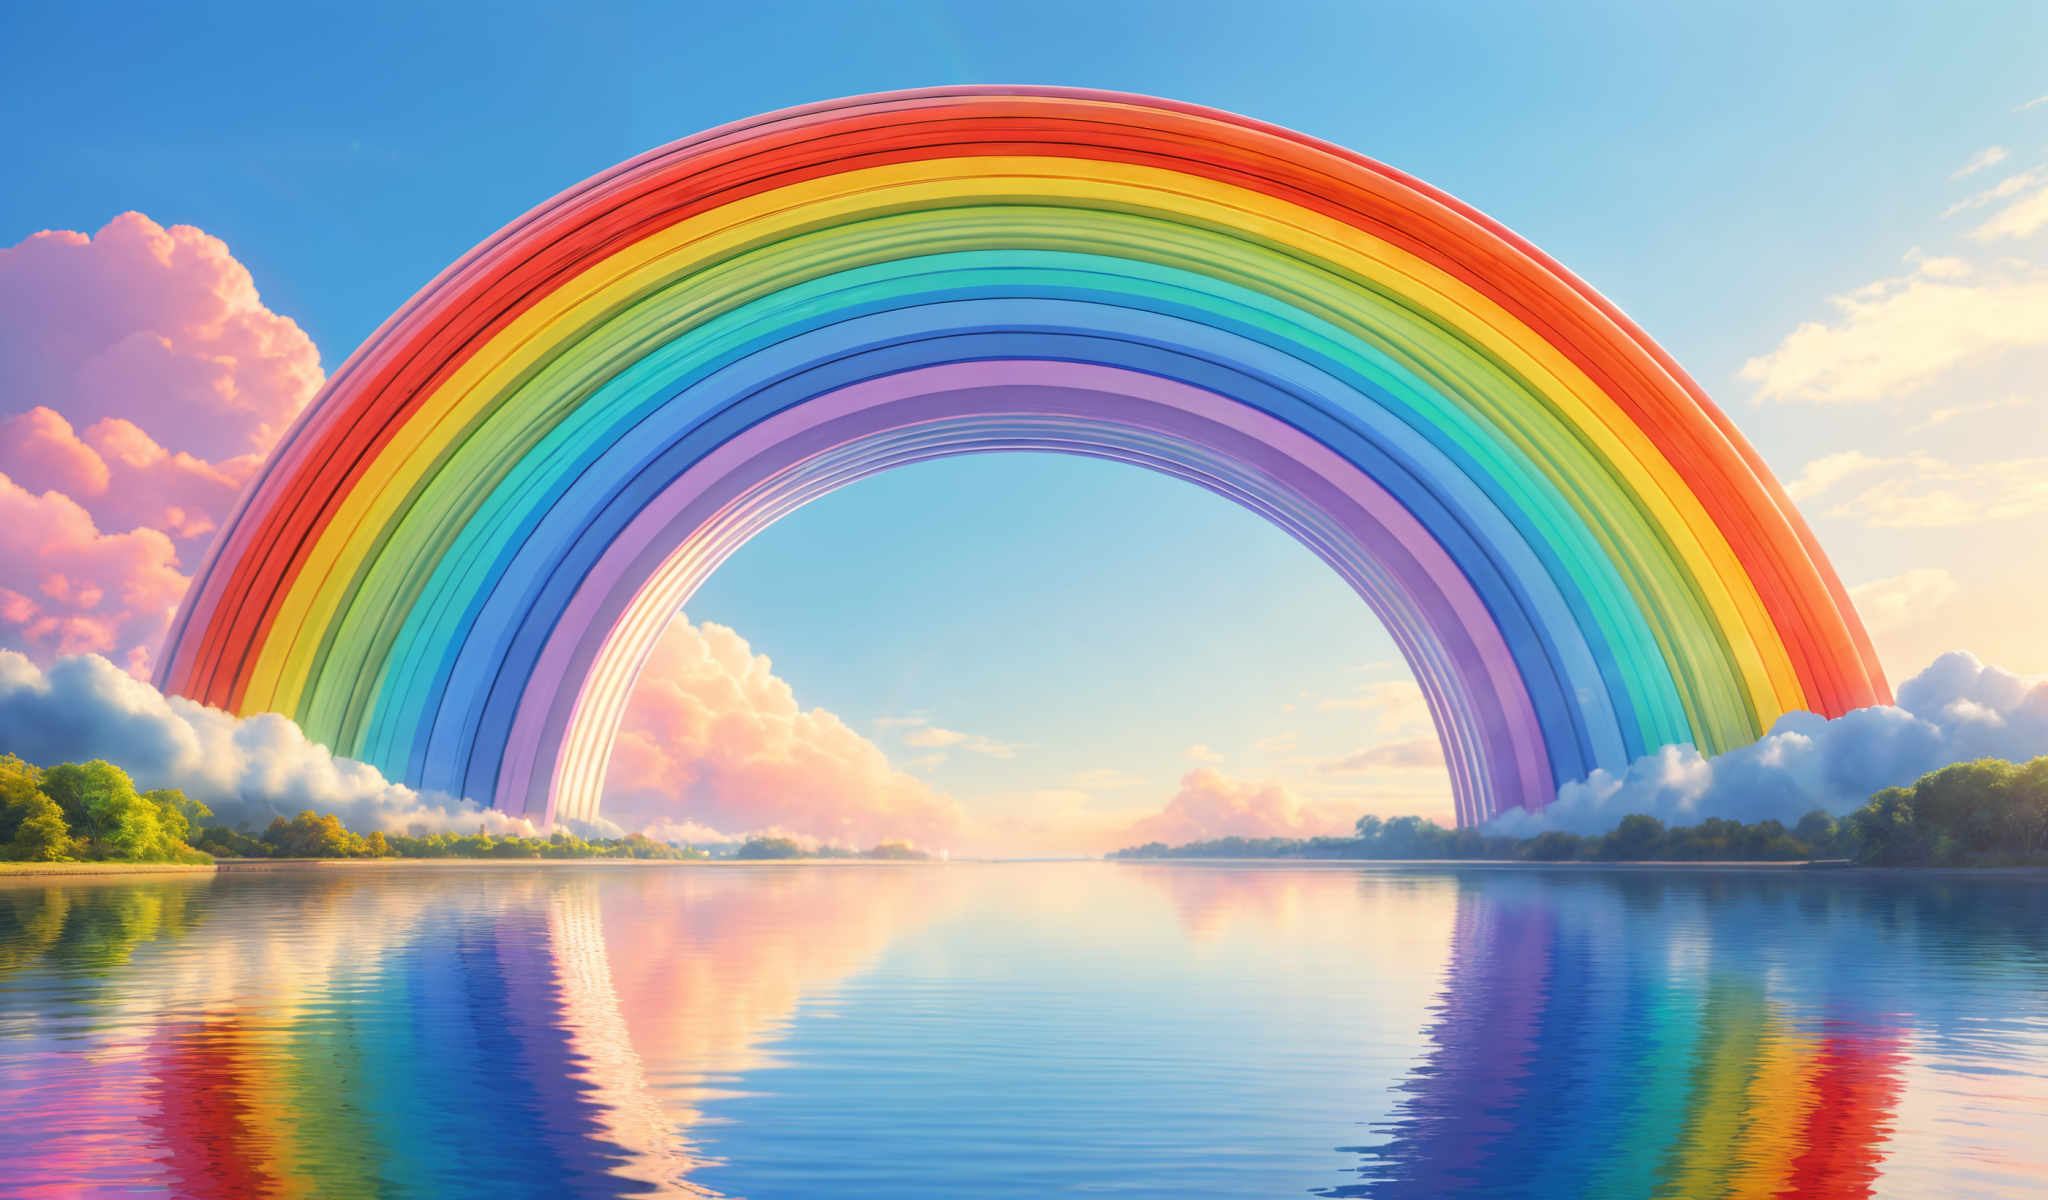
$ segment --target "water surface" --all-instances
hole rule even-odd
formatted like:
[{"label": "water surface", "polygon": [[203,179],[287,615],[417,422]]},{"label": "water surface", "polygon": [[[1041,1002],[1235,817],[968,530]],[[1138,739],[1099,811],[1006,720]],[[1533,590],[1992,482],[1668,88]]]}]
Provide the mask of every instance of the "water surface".
[{"label": "water surface", "polygon": [[989,1197],[1584,1196],[2025,1196],[2048,1177],[2048,893],[2035,881],[1805,873],[1082,863],[375,867],[0,885],[0,1191],[8,1195]]}]

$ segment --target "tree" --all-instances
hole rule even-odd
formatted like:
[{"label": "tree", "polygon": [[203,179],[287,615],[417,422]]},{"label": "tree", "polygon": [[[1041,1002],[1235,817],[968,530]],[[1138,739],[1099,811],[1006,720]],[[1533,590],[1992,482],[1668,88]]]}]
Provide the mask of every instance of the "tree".
[{"label": "tree", "polygon": [[1527,843],[1525,853],[1528,859],[1536,861],[1560,861],[1574,859],[1581,855],[1585,840],[1579,835],[1558,831],[1550,831],[1542,834]]},{"label": "tree", "polygon": [[209,807],[201,802],[187,798],[180,789],[155,789],[143,794],[142,798],[156,807],[158,820],[168,837],[179,843],[189,842],[192,829],[201,821],[213,815]]},{"label": "tree", "polygon": [[204,828],[193,844],[197,849],[217,857],[240,858],[257,858],[269,856],[273,848],[268,844],[225,825],[212,825]]},{"label": "tree", "polygon": [[1656,859],[1664,853],[1666,845],[1666,830],[1662,821],[1646,814],[1630,814],[1624,816],[1616,828],[1601,839],[1598,853],[1600,858],[1616,861],[1647,861]]},{"label": "tree", "polygon": [[40,787],[42,771],[13,755],[0,756],[0,857],[17,861],[61,861],[72,857],[76,849],[60,808]]},{"label": "tree", "polygon": [[865,852],[864,857],[879,860],[912,861],[928,860],[930,856],[927,852],[919,850],[904,842],[882,842]]},{"label": "tree", "polygon": [[71,858],[76,848],[57,805],[46,797],[38,797],[41,804],[17,825],[11,838],[0,850],[0,855],[15,861],[34,862],[48,862],[65,861]]},{"label": "tree", "polygon": [[1879,865],[1921,865],[1931,860],[1931,846],[1927,831],[1921,828],[1915,808],[1913,792],[1905,788],[1889,788],[1878,793],[1865,805],[1850,816],[1860,848],[1859,860]]},{"label": "tree", "polygon": [[274,855],[281,857],[320,858],[366,857],[369,853],[368,844],[362,837],[346,830],[334,814],[317,814],[310,810],[303,810],[291,820],[275,817],[261,839],[270,846]]},{"label": "tree", "polygon": [[84,842],[86,856],[97,859],[160,860],[176,857],[185,848],[182,838],[166,828],[161,805],[138,794],[126,773],[102,759],[80,764],[62,764],[42,772],[42,789],[58,804],[69,830]]},{"label": "tree", "polygon": [[1824,810],[1815,809],[1802,816],[1794,827],[1793,836],[1808,849],[1811,856],[1824,857],[1835,849],[1839,829],[1837,821]]},{"label": "tree", "polygon": [[755,860],[800,858],[804,856],[803,848],[792,839],[785,837],[749,837],[735,854],[737,858]]}]

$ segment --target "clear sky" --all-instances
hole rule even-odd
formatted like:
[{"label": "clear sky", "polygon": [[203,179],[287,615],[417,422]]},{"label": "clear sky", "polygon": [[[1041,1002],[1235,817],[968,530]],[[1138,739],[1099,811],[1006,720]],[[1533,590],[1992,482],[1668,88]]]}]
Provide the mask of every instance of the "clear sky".
[{"label": "clear sky", "polygon": [[[501,3],[475,14],[416,4],[135,6],[11,5],[0,50],[0,108],[8,117],[0,247],[45,229],[96,230],[125,209],[215,235],[250,272],[266,307],[303,327],[329,372],[414,290],[474,243],[547,196],[640,151],[728,119],[836,95],[959,81],[1071,84],[1159,94],[1234,110],[1334,140],[1420,176],[1503,220],[1619,302],[1717,397],[1801,499],[1846,581],[1858,587],[1895,681],[1957,645],[2024,673],[2048,672],[2048,638],[2038,618],[2048,455],[2048,11],[2037,3],[1923,4],[1133,4],[1090,2],[695,6]],[[1346,811],[1450,813],[1444,776],[1431,767],[1368,776],[1329,768],[1362,749],[1427,736],[1398,686],[1407,676],[1373,618],[1312,556],[1254,518],[1187,486],[1094,462],[1006,457],[930,463],[864,482],[804,509],[741,550],[688,607],[689,617],[735,629],[808,706],[827,708],[906,770],[978,812],[1045,804],[1121,813],[1158,808],[1197,764]],[[38,402],[10,394],[0,416]]]}]

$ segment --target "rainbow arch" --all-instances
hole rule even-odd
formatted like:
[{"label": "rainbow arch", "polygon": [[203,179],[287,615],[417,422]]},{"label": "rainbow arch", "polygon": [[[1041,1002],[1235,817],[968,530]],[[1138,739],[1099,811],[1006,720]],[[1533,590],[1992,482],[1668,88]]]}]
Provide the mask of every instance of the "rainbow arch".
[{"label": "rainbow arch", "polygon": [[1182,103],[1076,89],[964,87],[882,94],[787,110],[702,133],[621,164],[533,210],[469,253],[407,303],[331,379],[242,498],[177,614],[157,680],[165,690],[238,712],[281,711],[327,745],[415,785],[469,795],[536,819],[595,816],[612,737],[638,668],[668,619],[726,554],[785,512],[854,478],[934,456],[1013,449],[1095,455],[1176,475],[1262,512],[1338,570],[1386,625],[1422,685],[1447,755],[1461,823],[1548,802],[1562,783],[1676,742],[1714,753],[1754,740],[1787,710],[1837,713],[1890,700],[1876,657],[1841,584],[1783,490],[1725,416],[1650,339],[1581,281],[1484,215],[1389,167],[1281,128]]}]

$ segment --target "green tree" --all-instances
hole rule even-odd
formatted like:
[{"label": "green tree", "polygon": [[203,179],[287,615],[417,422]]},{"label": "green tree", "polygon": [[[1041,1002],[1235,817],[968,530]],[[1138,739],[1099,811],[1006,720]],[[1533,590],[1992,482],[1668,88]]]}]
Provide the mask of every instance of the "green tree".
[{"label": "green tree", "polygon": [[1575,859],[1582,856],[1585,840],[1579,835],[1558,831],[1548,831],[1525,843],[1525,857],[1534,861],[1559,861]]},{"label": "green tree", "polygon": [[304,858],[348,858],[369,856],[369,847],[364,838],[345,829],[334,814],[317,814],[311,810],[303,810],[291,820],[281,817],[274,818],[261,839],[270,846],[274,856]]},{"label": "green tree", "polygon": [[1860,849],[1859,860],[1879,865],[1923,865],[1932,859],[1931,833],[1920,825],[1914,802],[1914,792],[1906,788],[1889,788],[1878,793],[1850,817]]},{"label": "green tree", "polygon": [[217,857],[240,858],[257,858],[269,856],[272,851],[271,845],[224,825],[214,825],[203,828],[193,844],[198,850]]},{"label": "green tree", "polygon": [[42,771],[13,755],[0,756],[0,858],[18,861],[62,861],[72,857],[77,848],[69,832],[60,807],[40,787]]},{"label": "green tree", "polygon": [[882,842],[865,852],[864,857],[879,860],[912,861],[928,860],[931,856],[927,852],[914,848],[906,842]]},{"label": "green tree", "polygon": [[1648,861],[1657,859],[1664,853],[1666,846],[1666,830],[1662,821],[1647,814],[1630,814],[1624,816],[1616,828],[1601,839],[1598,852],[1600,858],[1613,861]]},{"label": "green tree", "polygon": [[785,837],[749,837],[736,853],[736,858],[754,860],[802,858],[804,855],[803,849],[792,839]]},{"label": "green tree", "polygon": [[1795,825],[1792,836],[1807,848],[1812,857],[1827,857],[1835,850],[1839,829],[1838,822],[1824,810],[1816,809],[1805,814]]},{"label": "green tree", "polygon": [[163,805],[138,794],[126,773],[102,759],[80,764],[62,764],[43,771],[42,788],[59,806],[70,832],[84,843],[85,857],[134,861],[174,859],[189,849],[174,830],[166,827]]}]

